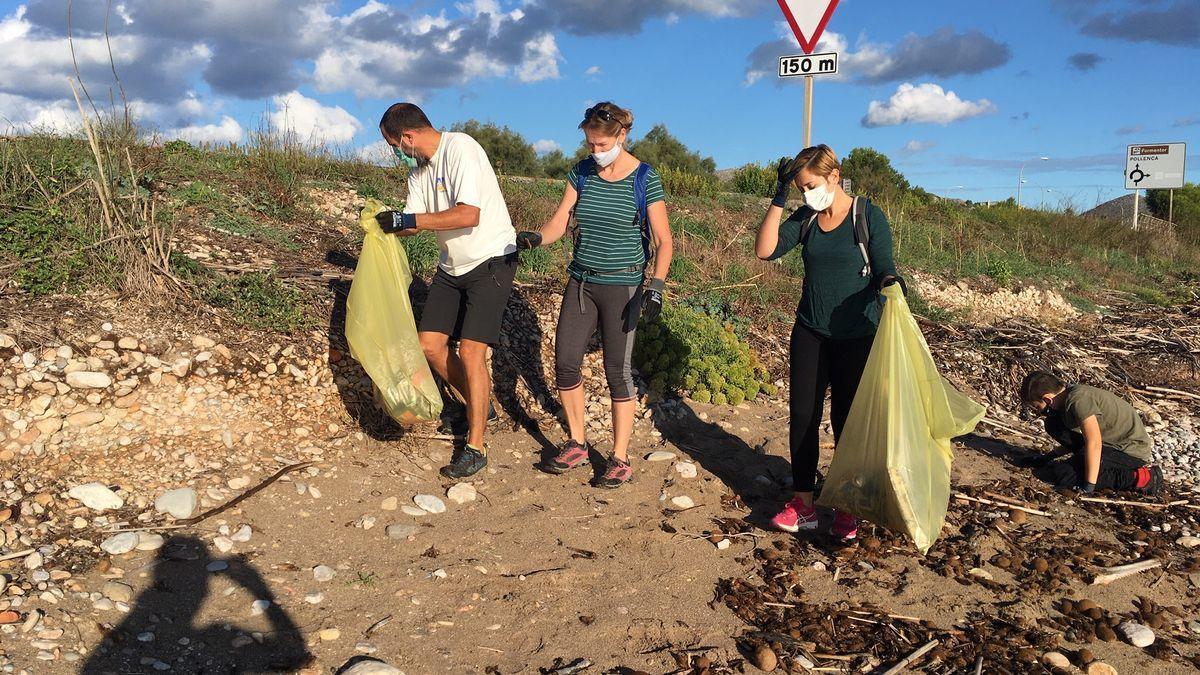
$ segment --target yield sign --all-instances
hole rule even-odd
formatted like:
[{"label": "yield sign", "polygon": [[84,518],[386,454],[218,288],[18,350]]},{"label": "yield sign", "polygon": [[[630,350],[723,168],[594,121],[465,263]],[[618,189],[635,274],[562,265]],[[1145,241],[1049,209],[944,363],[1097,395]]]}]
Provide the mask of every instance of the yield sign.
[{"label": "yield sign", "polygon": [[811,54],[838,4],[838,0],[776,0],[805,54]]}]

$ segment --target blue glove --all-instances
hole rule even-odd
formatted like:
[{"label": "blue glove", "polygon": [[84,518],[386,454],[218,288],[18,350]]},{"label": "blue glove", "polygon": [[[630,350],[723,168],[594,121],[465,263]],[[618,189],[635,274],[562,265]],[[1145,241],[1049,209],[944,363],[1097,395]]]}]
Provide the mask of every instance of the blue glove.
[{"label": "blue glove", "polygon": [[396,211],[382,211],[374,217],[379,224],[383,232],[388,233],[397,233],[405,230],[416,229],[416,214],[404,213]]}]

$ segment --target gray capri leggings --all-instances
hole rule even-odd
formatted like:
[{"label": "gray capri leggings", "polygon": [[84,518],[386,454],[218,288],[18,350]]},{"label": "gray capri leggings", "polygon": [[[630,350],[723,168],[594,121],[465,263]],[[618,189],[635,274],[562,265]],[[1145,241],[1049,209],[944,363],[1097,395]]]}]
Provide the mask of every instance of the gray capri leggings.
[{"label": "gray capri leggings", "polygon": [[632,301],[640,286],[582,283],[572,277],[565,290],[556,332],[555,357],[556,388],[565,392],[582,386],[581,365],[590,339],[599,323],[604,357],[604,368],[613,401],[628,401],[637,397],[631,373],[632,354],[636,330],[636,318],[628,323],[635,327],[626,331],[628,312],[639,310]]}]

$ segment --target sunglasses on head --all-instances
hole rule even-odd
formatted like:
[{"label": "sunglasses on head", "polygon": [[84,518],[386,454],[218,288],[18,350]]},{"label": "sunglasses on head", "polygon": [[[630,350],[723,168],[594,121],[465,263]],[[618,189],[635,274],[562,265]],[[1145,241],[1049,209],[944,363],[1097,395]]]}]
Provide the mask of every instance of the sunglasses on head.
[{"label": "sunglasses on head", "polygon": [[585,110],[584,117],[585,121],[595,117],[603,121],[608,122],[616,121],[615,117],[608,109],[597,106],[593,106]]}]

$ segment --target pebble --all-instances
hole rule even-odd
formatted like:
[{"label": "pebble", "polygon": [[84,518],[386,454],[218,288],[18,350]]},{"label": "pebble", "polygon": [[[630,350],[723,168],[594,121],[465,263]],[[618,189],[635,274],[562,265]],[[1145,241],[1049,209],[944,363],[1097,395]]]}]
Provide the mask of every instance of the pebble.
[{"label": "pebble", "polygon": [[346,664],[337,672],[341,675],[403,675],[402,671],[382,661],[371,659],[362,659],[352,665]]},{"label": "pebble", "polygon": [[1118,671],[1112,666],[1103,662],[1096,661],[1088,664],[1086,671],[1087,675],[1118,675]]},{"label": "pebble", "polygon": [[77,389],[104,389],[108,387],[112,384],[112,378],[107,374],[102,372],[86,371],[74,371],[66,374],[66,384],[72,388]]},{"label": "pebble", "polygon": [[122,532],[114,535],[103,541],[100,546],[103,550],[111,555],[121,555],[133,551],[139,543],[139,537],[138,533],[128,532]]},{"label": "pebble", "polygon": [[1068,669],[1071,665],[1070,660],[1066,656],[1059,652],[1051,651],[1042,655],[1042,663],[1046,666],[1051,668]]},{"label": "pebble", "polygon": [[101,598],[95,601],[92,604],[94,610],[101,611],[112,611],[115,607],[114,602],[106,598]]},{"label": "pebble", "polygon": [[722,539],[716,543],[716,548],[720,550],[725,550],[731,547],[731,540],[727,539]]},{"label": "pebble", "polygon": [[314,579],[319,582],[327,582],[332,580],[336,575],[335,570],[325,565],[318,565],[313,568]]},{"label": "pebble", "polygon": [[271,603],[269,600],[260,599],[255,601],[251,604],[251,616],[257,616],[263,614],[270,607]]},{"label": "pebble", "polygon": [[326,642],[338,640],[341,635],[339,629],[333,628],[324,629],[319,632],[319,636],[321,640]]},{"label": "pebble", "polygon": [[1125,621],[1117,626],[1117,633],[1124,639],[1135,647],[1143,648],[1152,645],[1155,640],[1155,634],[1149,627],[1142,624],[1131,621]]},{"label": "pebble", "polygon": [[395,511],[398,507],[398,499],[395,497],[388,497],[382,501],[380,508],[384,511]]},{"label": "pebble", "polygon": [[675,464],[674,468],[681,478],[695,478],[697,475],[697,468],[695,464],[690,462],[680,462]]},{"label": "pebble", "polygon": [[24,565],[27,570],[36,570],[42,567],[44,563],[44,558],[40,552],[35,552],[25,557]]},{"label": "pebble", "polygon": [[1189,620],[1186,625],[1189,631],[1195,634],[1200,634],[1200,621],[1193,620]]},{"label": "pebble", "polygon": [[968,574],[977,578],[990,581],[993,580],[993,575],[986,570],[977,567],[969,570]]},{"label": "pebble", "polygon": [[1177,544],[1185,548],[1194,548],[1200,545],[1200,537],[1190,536],[1184,536],[1176,539],[1176,544]]},{"label": "pebble", "polygon": [[759,669],[765,672],[771,672],[775,670],[778,664],[778,658],[774,651],[769,647],[765,645],[761,645],[754,652],[751,659],[752,663]]},{"label": "pebble", "polygon": [[35,569],[31,575],[31,580],[35,583],[43,583],[50,580],[50,573],[43,569]]},{"label": "pebble", "polygon": [[385,531],[389,538],[397,540],[404,540],[415,533],[418,529],[414,526],[405,524],[394,524],[388,526]]},{"label": "pebble", "polygon": [[445,503],[439,498],[433,495],[423,494],[418,494],[413,499],[414,503],[423,510],[429,513],[436,514],[440,514],[446,511]]},{"label": "pebble", "polygon": [[156,551],[162,548],[166,542],[164,538],[161,534],[146,532],[139,533],[138,542],[136,549],[140,551]]},{"label": "pebble", "polygon": [[654,451],[645,456],[646,461],[657,462],[671,461],[676,458],[675,453],[667,451]]},{"label": "pebble", "polygon": [[79,501],[90,509],[100,512],[111,509],[119,509],[124,505],[124,501],[108,487],[98,482],[94,482],[73,487],[67,492],[70,497]]},{"label": "pebble", "polygon": [[364,654],[375,654],[378,650],[376,646],[367,642],[360,642],[355,644],[355,651]]},{"label": "pebble", "polygon": [[182,520],[190,518],[195,515],[198,505],[198,496],[195,490],[191,488],[179,488],[165,492],[155,499],[154,505],[157,513],[167,513],[177,520]]},{"label": "pebble", "polygon": [[233,549],[233,542],[230,538],[223,536],[218,536],[213,539],[214,546],[222,553],[226,553]]},{"label": "pebble", "polygon": [[428,515],[426,511],[415,506],[405,504],[401,507],[401,511],[407,515],[417,517]]},{"label": "pebble", "polygon": [[213,573],[227,570],[229,566],[228,562],[224,560],[217,560],[210,563],[206,566],[206,570]]},{"label": "pebble", "polygon": [[134,592],[133,588],[127,584],[115,581],[108,581],[103,586],[101,592],[105,597],[114,602],[129,602],[133,599]]},{"label": "pebble", "polygon": [[248,525],[243,525],[238,531],[230,535],[230,540],[239,543],[246,543],[250,541],[252,537],[252,528]]},{"label": "pebble", "polygon": [[693,501],[690,497],[685,495],[681,496],[678,496],[671,499],[671,504],[679,509],[689,509],[694,507],[695,505]]},{"label": "pebble", "polygon": [[324,595],[319,592],[312,592],[305,595],[304,601],[309,604],[318,605],[324,601]]},{"label": "pebble", "polygon": [[464,504],[475,500],[477,496],[477,491],[475,487],[468,483],[458,483],[447,490],[447,497],[457,504]]}]

